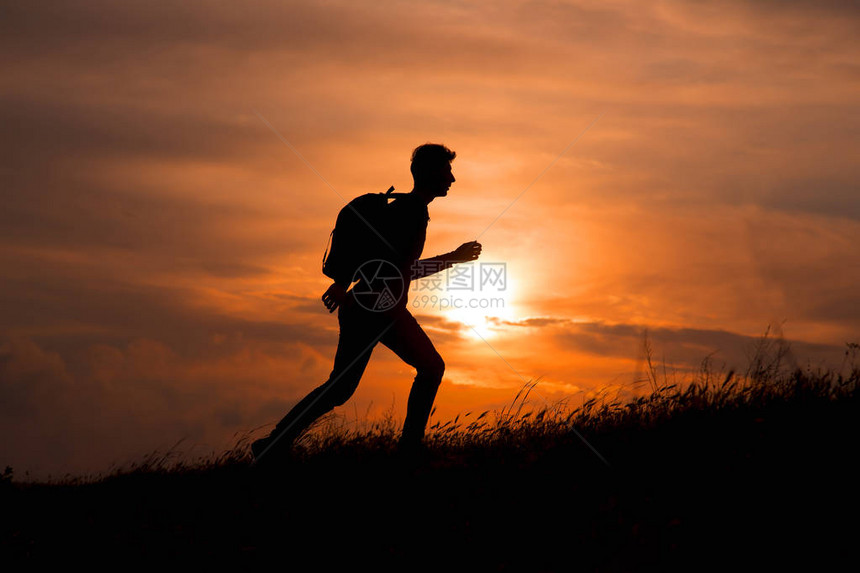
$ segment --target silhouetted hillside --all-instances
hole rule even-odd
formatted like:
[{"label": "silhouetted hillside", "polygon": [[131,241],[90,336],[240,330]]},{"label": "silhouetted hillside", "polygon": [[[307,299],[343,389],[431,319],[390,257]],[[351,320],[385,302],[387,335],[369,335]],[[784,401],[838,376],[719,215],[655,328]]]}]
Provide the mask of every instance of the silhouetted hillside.
[{"label": "silhouetted hillside", "polygon": [[717,568],[773,570],[778,565],[853,563],[858,501],[854,463],[859,425],[858,368],[846,376],[830,372],[779,372],[752,369],[742,376],[705,374],[677,388],[656,383],[652,395],[627,404],[592,401],[573,411],[561,407],[531,411],[523,407],[529,388],[504,412],[471,415],[432,429],[427,454],[409,460],[395,454],[396,426],[382,422],[361,433],[320,433],[305,442],[294,458],[275,468],[252,466],[243,447],[207,464],[169,469],[150,464],[91,483],[27,484],[4,480],[2,535],[5,560],[27,558],[37,563],[61,556],[65,563],[102,564],[121,568],[147,564],[205,566],[235,562],[244,567],[266,562],[283,569],[418,570],[699,570]]}]

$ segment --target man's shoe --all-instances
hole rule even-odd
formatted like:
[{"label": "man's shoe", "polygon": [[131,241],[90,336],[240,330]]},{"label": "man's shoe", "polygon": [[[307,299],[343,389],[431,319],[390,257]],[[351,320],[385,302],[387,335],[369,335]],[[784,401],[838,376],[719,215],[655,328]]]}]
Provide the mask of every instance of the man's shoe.
[{"label": "man's shoe", "polygon": [[276,466],[280,466],[291,458],[293,441],[285,432],[274,431],[267,436],[252,442],[251,447],[255,465]]}]

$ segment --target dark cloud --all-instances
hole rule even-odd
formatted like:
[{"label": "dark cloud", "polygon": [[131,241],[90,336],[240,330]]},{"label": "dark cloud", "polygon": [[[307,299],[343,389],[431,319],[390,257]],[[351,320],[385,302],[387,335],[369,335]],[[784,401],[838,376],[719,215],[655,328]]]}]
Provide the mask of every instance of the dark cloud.
[{"label": "dark cloud", "polygon": [[33,411],[39,408],[42,400],[58,394],[66,394],[73,385],[73,381],[62,358],[58,353],[46,351],[30,341],[18,338],[0,340],[0,399],[0,412],[3,418],[24,419],[32,415]]},{"label": "dark cloud", "polygon": [[328,313],[323,304],[320,297],[296,297],[303,302],[299,302],[290,306],[290,312],[318,315],[322,312]]},{"label": "dark cloud", "polygon": [[102,251],[107,255],[123,252],[131,259],[158,263],[163,269],[181,273],[204,273],[221,277],[255,276],[266,272],[266,267],[255,261],[322,246],[325,228],[301,215],[301,207],[274,210],[239,200],[209,199],[178,190],[172,193],[167,189],[153,189],[150,184],[131,181],[111,183],[91,182],[47,175],[23,181],[17,175],[4,190],[4,207],[0,212],[0,242],[21,247],[93,252]]},{"label": "dark cloud", "polygon": [[143,455],[155,449],[165,449],[183,437],[197,447],[228,448],[235,432],[247,431],[278,416],[311,385],[320,382],[331,365],[320,357],[332,354],[337,338],[336,329],[322,318],[302,320],[293,315],[284,321],[236,317],[198,304],[199,296],[194,290],[123,283],[100,277],[94,281],[83,272],[52,281],[31,275],[5,282],[0,295],[0,313],[4,318],[4,332],[0,334],[0,431],[15,438],[3,441],[0,462],[45,478],[46,473],[106,471],[111,462],[139,461]]},{"label": "dark cloud", "polygon": [[802,177],[779,182],[762,202],[765,206],[797,213],[810,213],[833,217],[842,217],[860,221],[860,195],[857,191],[857,181],[860,181],[860,170],[856,163],[840,171],[841,175],[831,177],[823,176],[818,178]]},{"label": "dark cloud", "polygon": [[[760,336],[751,336],[720,330],[650,327],[646,325],[622,324],[574,323],[555,337],[562,345],[569,344],[572,350],[581,351],[600,356],[615,357],[640,360],[644,358],[644,345],[647,340],[652,349],[654,364],[666,363],[677,367],[694,369],[700,366],[705,358],[711,357],[715,364],[724,363],[728,368],[743,369],[747,367],[757,347],[764,339],[765,328]],[[787,356],[785,367],[804,367],[809,361],[815,365],[824,364],[830,367],[838,365],[845,347],[810,343],[799,340],[782,339],[776,330],[769,330],[768,339],[773,341],[781,340],[790,347],[791,354]]]},{"label": "dark cloud", "polygon": [[243,341],[252,340],[272,346],[301,342],[312,346],[327,347],[337,339],[318,317],[304,321],[257,320],[226,315],[215,310],[199,305],[199,292],[189,288],[163,287],[117,281],[105,276],[91,276],[83,269],[76,274],[71,273],[59,274],[56,268],[46,268],[40,273],[34,270],[18,278],[11,277],[6,280],[0,301],[0,312],[4,317],[4,329],[10,332],[38,332],[34,339],[56,350],[70,362],[90,345],[98,342],[121,345],[135,338],[146,338],[161,341],[179,355],[198,358],[213,357],[226,351],[224,347],[213,347],[210,340],[213,335],[239,335]]},{"label": "dark cloud", "polygon": [[[856,0],[733,0],[729,3],[744,5],[765,15],[772,14],[775,9],[786,11],[796,10],[802,12],[808,12],[831,13],[835,15],[854,16],[860,16],[860,3]],[[713,1],[714,4],[723,4],[723,2]]]},{"label": "dark cloud", "polygon": [[[90,101],[70,100],[46,91],[38,94],[7,95],[0,100],[0,120],[3,126],[2,148],[5,167],[15,167],[15,172],[31,175],[48,162],[57,163],[69,173],[75,173],[75,167],[91,158],[97,158],[101,161],[141,157],[176,161],[181,159],[214,161],[252,155],[259,152],[260,140],[258,126],[234,117],[226,118],[177,106],[165,100],[162,107],[154,108],[142,97],[129,101],[120,102],[100,101],[107,93],[96,91]],[[182,86],[175,86],[178,93]]]},{"label": "dark cloud", "polygon": [[[860,295],[856,283],[842,285],[829,288],[825,293],[817,293],[812,299],[808,301],[805,309],[808,316],[816,319],[846,324],[846,326],[859,324],[860,320]],[[855,335],[855,340],[846,340],[846,342],[854,342],[860,340],[860,330]]]},{"label": "dark cloud", "polygon": [[217,277],[233,278],[240,277],[252,277],[256,275],[264,275],[271,274],[272,270],[262,266],[244,263],[236,261],[204,261],[199,264],[199,268],[210,275]]},{"label": "dark cloud", "polygon": [[566,325],[571,322],[569,319],[544,317],[540,317],[528,318],[516,321],[507,321],[493,317],[489,319],[489,322],[498,325],[503,325],[529,327],[540,327]]},{"label": "dark cloud", "polygon": [[[0,342],[0,429],[6,437],[0,446],[0,463],[16,468],[16,476],[23,478],[26,471],[35,479],[109,471],[111,465],[143,461],[143,456],[157,450],[162,454],[184,439],[185,443],[175,454],[189,458],[219,453],[235,444],[237,432],[246,432],[282,414],[301,391],[291,386],[307,386],[306,377],[319,378],[321,373],[284,371],[277,397],[267,397],[252,359],[237,360],[234,373],[206,374],[215,365],[209,361],[196,361],[178,355],[157,340],[137,339],[119,346],[93,345],[86,354],[87,369],[75,374],[76,367],[62,359],[61,353],[48,350],[28,338],[6,336]],[[271,356],[254,349],[254,344],[246,343],[243,350],[258,360],[271,360]]]},{"label": "dark cloud", "polygon": [[[106,71],[122,72],[116,62],[131,60],[138,69],[153,61],[164,65],[164,53],[175,54],[179,64],[199,61],[201,70],[191,72],[193,78],[225,60],[217,58],[248,52],[277,52],[286,55],[283,66],[300,67],[307,63],[302,57],[311,52],[324,61],[356,65],[369,63],[423,69],[462,69],[474,64],[487,65],[498,71],[510,71],[510,65],[531,59],[523,56],[522,38],[516,39],[479,25],[487,15],[479,6],[403,5],[388,3],[374,5],[262,2],[252,2],[240,7],[213,1],[184,5],[167,2],[130,2],[119,5],[111,2],[89,1],[58,5],[35,2],[6,9],[2,31],[6,48],[18,57],[48,55],[74,64],[81,61],[103,66]],[[181,67],[162,66],[169,72]],[[508,20],[501,11],[497,20]],[[231,63],[245,63],[241,57]]]},{"label": "dark cloud", "polygon": [[445,346],[461,343],[464,337],[469,331],[469,327],[461,322],[449,320],[443,315],[431,314],[414,314],[415,317],[428,334],[434,345],[438,348]]}]

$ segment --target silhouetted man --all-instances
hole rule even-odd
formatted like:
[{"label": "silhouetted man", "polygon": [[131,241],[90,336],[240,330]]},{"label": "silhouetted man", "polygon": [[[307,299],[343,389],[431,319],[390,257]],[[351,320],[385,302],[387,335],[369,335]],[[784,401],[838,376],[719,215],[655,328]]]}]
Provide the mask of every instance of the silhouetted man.
[{"label": "silhouetted man", "polygon": [[[412,450],[420,446],[445,366],[443,360],[426,334],[406,307],[409,282],[448,268],[455,263],[476,260],[482,251],[478,242],[465,243],[452,252],[421,261],[429,218],[427,205],[438,197],[445,197],[455,179],[450,166],[457,154],[443,145],[425,144],[413,150],[411,166],[414,186],[411,192],[400,196],[388,206],[382,232],[388,239],[389,251],[383,264],[397,269],[381,277],[362,275],[351,290],[352,276],[338,276],[321,298],[330,312],[338,309],[339,339],[332,372],[326,382],[312,391],[291,410],[268,436],[253,443],[252,450],[256,459],[288,451],[295,439],[322,415],[343,404],[353,395],[377,342],[384,344],[405,362],[417,370],[407,403],[407,413],[400,442],[401,449]],[[367,294],[388,296],[390,305],[370,306],[361,301]],[[403,278],[393,299],[386,286],[392,276],[397,274]]]}]

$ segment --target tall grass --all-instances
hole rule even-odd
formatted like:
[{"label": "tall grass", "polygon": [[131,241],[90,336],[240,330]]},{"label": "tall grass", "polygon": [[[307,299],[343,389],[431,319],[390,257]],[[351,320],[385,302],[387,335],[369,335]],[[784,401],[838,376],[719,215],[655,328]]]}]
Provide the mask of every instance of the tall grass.
[{"label": "tall grass", "polygon": [[[539,379],[524,384],[509,405],[497,411],[467,412],[447,421],[432,421],[425,440],[429,450],[442,456],[493,455],[512,449],[537,453],[543,449],[574,441],[588,443],[586,438],[605,434],[649,429],[683,418],[712,418],[731,413],[754,413],[764,409],[792,406],[804,408],[857,398],[860,379],[860,344],[848,343],[841,369],[792,369],[786,360],[790,353],[789,345],[768,328],[751,349],[747,366],[742,371],[714,366],[713,355],[706,356],[697,370],[679,375],[677,370],[655,366],[647,334],[643,344],[645,375],[651,391],[648,395],[628,400],[599,393],[575,407],[564,401],[536,406],[530,400],[532,392],[539,384]],[[324,418],[298,444],[302,455],[312,457],[323,452],[337,453],[386,454],[394,450],[401,429],[391,410],[380,419],[352,425],[334,415]]]},{"label": "tall grass", "polygon": [[[524,385],[509,404],[499,410],[463,413],[448,421],[431,421],[425,440],[429,453],[453,463],[465,463],[515,452],[537,456],[543,451],[572,443],[591,447],[589,442],[603,436],[651,429],[682,419],[707,419],[733,413],[754,414],[760,410],[850,401],[858,397],[860,343],[846,344],[845,359],[839,369],[791,369],[786,360],[790,353],[788,343],[768,329],[750,350],[747,368],[738,370],[715,366],[711,355],[705,357],[697,370],[681,374],[665,365],[656,366],[647,333],[643,343],[644,380],[649,388],[647,395],[631,399],[611,398],[600,392],[574,407],[567,400],[536,406],[530,399],[540,380],[532,380]],[[317,422],[296,444],[294,459],[299,461],[338,456],[354,459],[387,457],[395,453],[401,429],[392,407],[380,417],[349,422],[344,416],[329,414]],[[218,454],[188,459],[180,453],[181,441],[167,451],[152,452],[142,460],[109,470],[109,477],[148,474],[183,474],[251,464],[250,444],[257,436],[256,430],[235,435],[235,447]],[[64,482],[82,483],[97,478],[66,478]],[[606,462],[595,448],[591,448],[598,458]]]},{"label": "tall grass", "polygon": [[0,536],[16,554],[101,556],[114,565],[118,559],[140,558],[208,560],[259,557],[325,556],[326,562],[354,567],[356,559],[410,571],[432,556],[433,564],[456,563],[475,570],[588,570],[601,571],[666,570],[665,563],[684,564],[676,570],[698,570],[718,557],[733,565],[749,562],[751,551],[767,569],[779,554],[794,564],[796,548],[804,548],[817,564],[825,555],[853,555],[855,532],[841,525],[860,508],[852,483],[854,442],[858,424],[859,345],[849,344],[840,370],[791,368],[785,343],[767,333],[751,351],[746,369],[717,368],[707,356],[697,370],[684,373],[655,365],[646,353],[648,395],[626,400],[600,393],[577,405],[532,401],[539,379],[525,384],[509,404],[497,411],[468,412],[448,421],[432,421],[427,434],[428,455],[404,462],[394,454],[401,427],[391,410],[378,419],[352,423],[339,416],[326,416],[300,440],[285,472],[252,471],[248,446],[255,432],[238,435],[236,447],[222,454],[186,461],[178,453],[181,442],[167,452],[156,452],[87,487],[59,488],[12,484],[9,469],[0,484],[7,510]]}]

